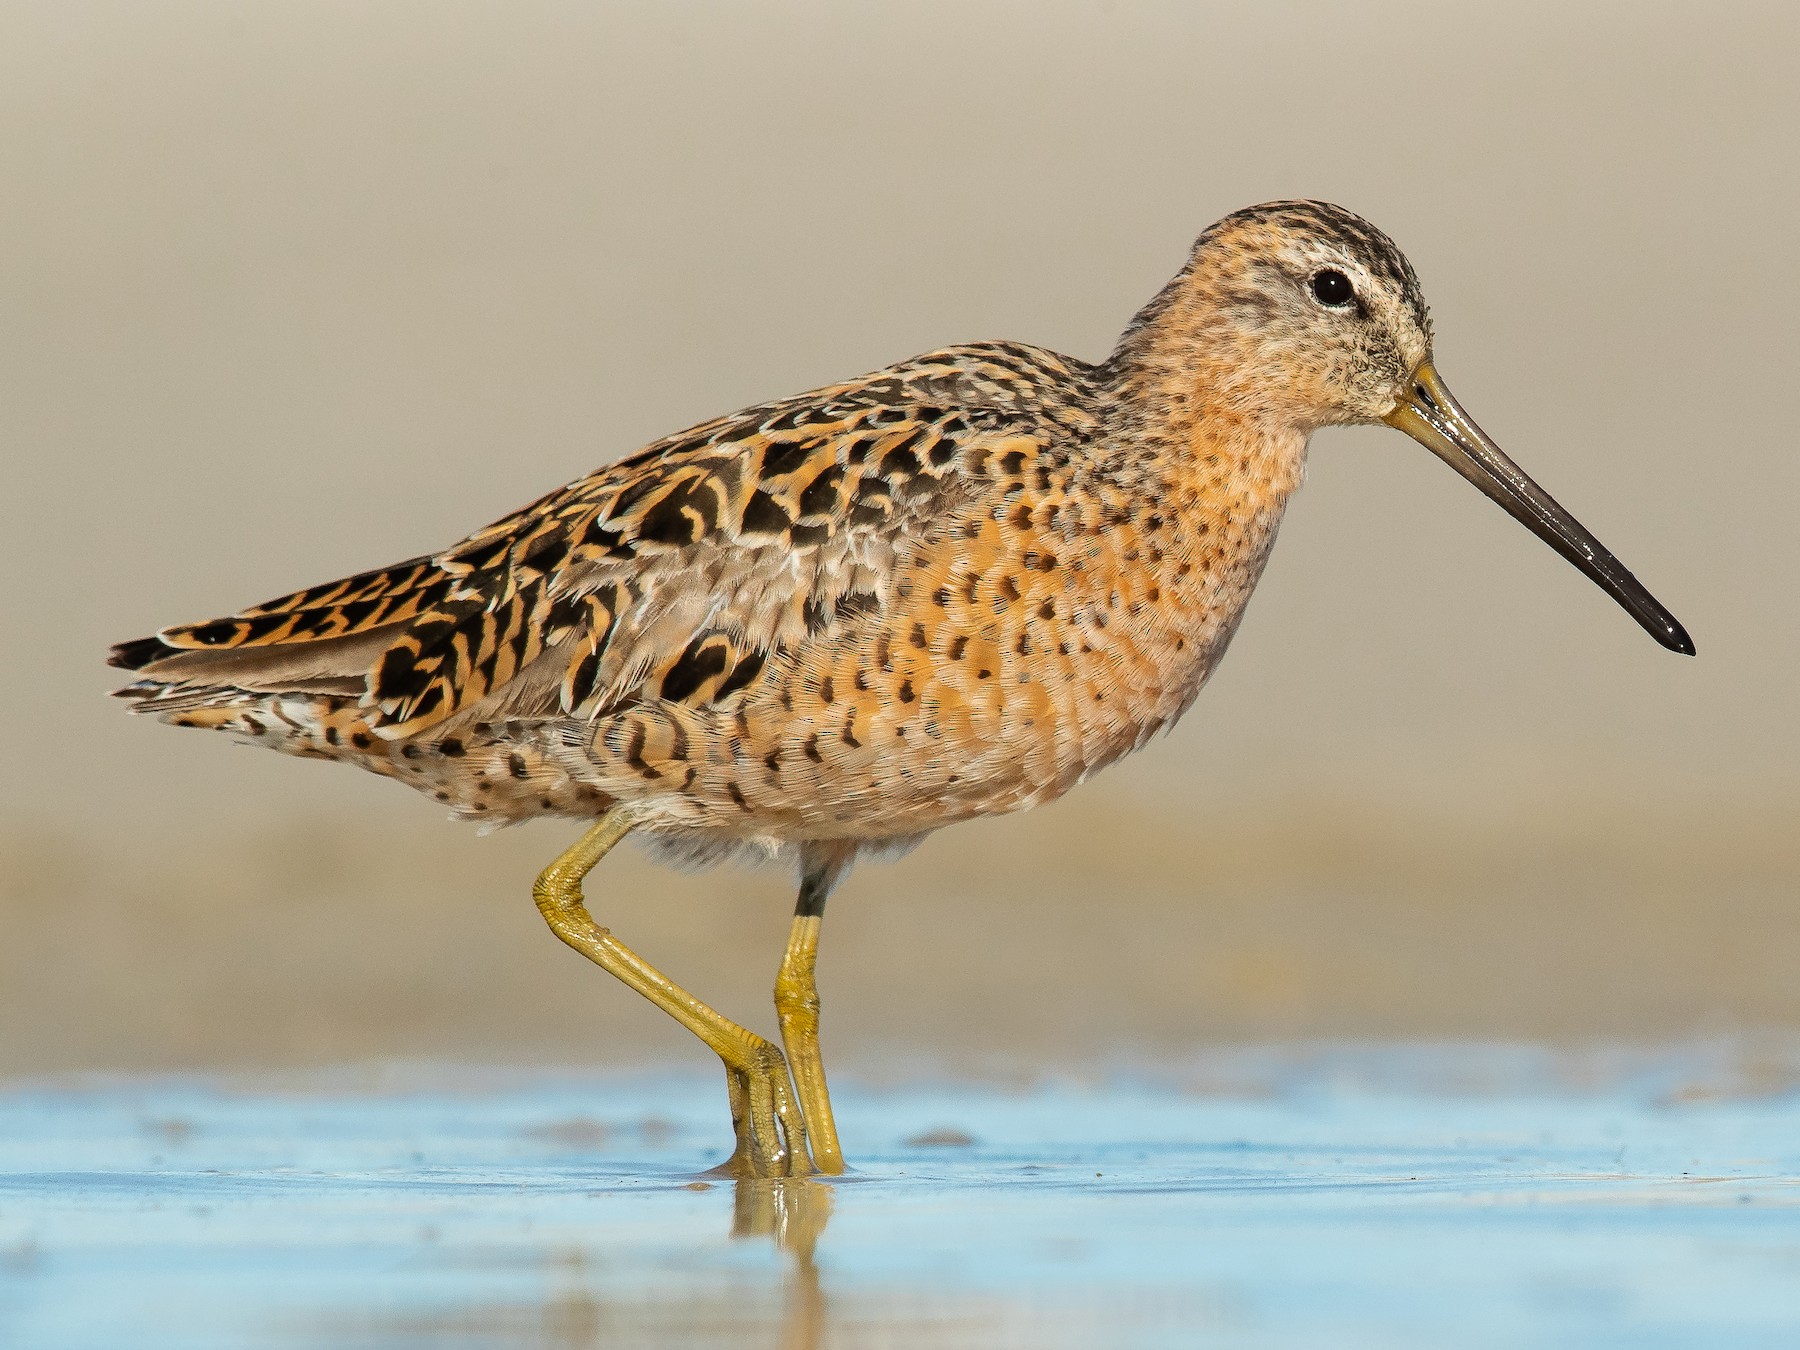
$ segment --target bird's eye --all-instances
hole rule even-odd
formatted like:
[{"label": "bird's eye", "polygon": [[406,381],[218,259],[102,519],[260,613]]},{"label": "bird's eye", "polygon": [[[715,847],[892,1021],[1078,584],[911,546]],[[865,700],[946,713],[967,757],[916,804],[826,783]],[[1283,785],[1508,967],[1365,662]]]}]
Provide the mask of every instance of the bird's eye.
[{"label": "bird's eye", "polygon": [[1317,272],[1311,277],[1310,286],[1312,293],[1319,303],[1332,308],[1347,306],[1355,297],[1354,289],[1348,278],[1340,271],[1333,269],[1325,269]]}]

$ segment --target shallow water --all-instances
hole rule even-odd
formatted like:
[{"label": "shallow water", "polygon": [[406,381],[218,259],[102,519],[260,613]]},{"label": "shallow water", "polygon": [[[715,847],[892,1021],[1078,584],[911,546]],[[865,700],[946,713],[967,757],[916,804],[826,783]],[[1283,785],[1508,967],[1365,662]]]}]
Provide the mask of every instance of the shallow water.
[{"label": "shallow water", "polygon": [[1787,1082],[1718,1085],[1687,1062],[1638,1060],[1594,1078],[1520,1055],[1425,1049],[1358,1056],[1243,1056],[1205,1068],[1010,1088],[923,1081],[876,1088],[847,1081],[835,1095],[856,1174],[835,1182],[732,1184],[701,1177],[726,1142],[722,1086],[712,1075],[518,1076],[419,1070],[231,1082],[157,1079],[19,1087],[0,1095],[0,1343],[10,1346],[1078,1346],[1796,1345],[1800,1335],[1800,1097]]}]

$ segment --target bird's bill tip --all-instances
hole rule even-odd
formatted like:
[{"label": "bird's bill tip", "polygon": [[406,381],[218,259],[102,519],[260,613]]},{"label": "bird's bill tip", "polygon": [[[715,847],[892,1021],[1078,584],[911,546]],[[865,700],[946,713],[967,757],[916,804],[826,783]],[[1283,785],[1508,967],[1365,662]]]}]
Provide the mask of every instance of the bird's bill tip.
[{"label": "bird's bill tip", "polygon": [[1429,358],[1416,370],[1406,393],[1384,420],[1426,446],[1605,590],[1664,647],[1691,656],[1696,647],[1684,628],[1593,535],[1509,459],[1467,414],[1448,389]]}]

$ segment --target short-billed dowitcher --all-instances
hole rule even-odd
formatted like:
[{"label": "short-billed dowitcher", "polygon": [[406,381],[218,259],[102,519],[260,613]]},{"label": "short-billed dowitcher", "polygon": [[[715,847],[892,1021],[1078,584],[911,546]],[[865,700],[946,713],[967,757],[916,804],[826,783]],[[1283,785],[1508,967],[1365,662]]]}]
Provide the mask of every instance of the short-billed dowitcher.
[{"label": "short-billed dowitcher", "polygon": [[[1111,356],[1096,365],[1019,343],[977,343],[934,351],[844,383],[751,408],[667,438],[552,493],[445,550],[115,647],[112,662],[142,676],[119,693],[172,724],[220,729],[293,754],[347,760],[426,792],[468,820],[508,823],[546,814],[594,822],[535,882],[535,901],[556,935],[675,1017],[724,1060],[737,1138],[729,1169],[760,1176],[843,1170],[817,1039],[816,950],[826,898],[859,855],[899,852],[948,823],[1048,802],[1172,724],[1190,705],[1238,626],[1317,427],[1386,421],[1423,443],[1598,583],[1667,648],[1692,653],[1686,632],[1616,559],[1489,441],[1447,390],[1433,365],[1430,322],[1413,267],[1385,235],[1347,210],[1293,200],[1243,209],[1204,231],[1178,275],[1133,319]],[[591,918],[580,887],[591,867],[632,830],[681,860],[708,862],[745,852],[795,863],[800,897],[774,996],[786,1054],[675,985]]]}]

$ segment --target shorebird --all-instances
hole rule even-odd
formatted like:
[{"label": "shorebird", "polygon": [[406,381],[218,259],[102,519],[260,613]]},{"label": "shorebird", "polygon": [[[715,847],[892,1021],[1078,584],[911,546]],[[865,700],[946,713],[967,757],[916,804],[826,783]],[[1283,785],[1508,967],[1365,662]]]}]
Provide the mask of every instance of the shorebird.
[{"label": "shorebird", "polygon": [[[683,1023],[724,1061],[737,1144],[724,1170],[746,1177],[844,1170],[819,1047],[815,962],[825,901],[856,858],[903,852],[943,825],[1050,801],[1170,726],[1192,703],[1238,626],[1318,427],[1386,422],[1423,443],[1602,587],[1666,648],[1692,654],[1688,634],[1630,573],[1477,427],[1436,373],[1428,313],[1413,267],[1386,235],[1348,210],[1318,201],[1284,201],[1241,209],[1204,231],[1177,276],[1134,317],[1111,356],[1096,365],[1025,344],[989,341],[940,349],[842,383],[747,409],[663,439],[537,500],[449,548],[113,648],[111,662],[140,676],[118,694],[171,724],[218,729],[292,754],[348,761],[415,787],[467,819],[498,824],[551,815],[591,824],[535,881],[535,903],[557,936]],[[774,997],[784,1052],[674,984],[590,917],[582,879],[630,832],[680,861],[710,863],[743,854],[787,860],[798,870],[798,902]]]}]

